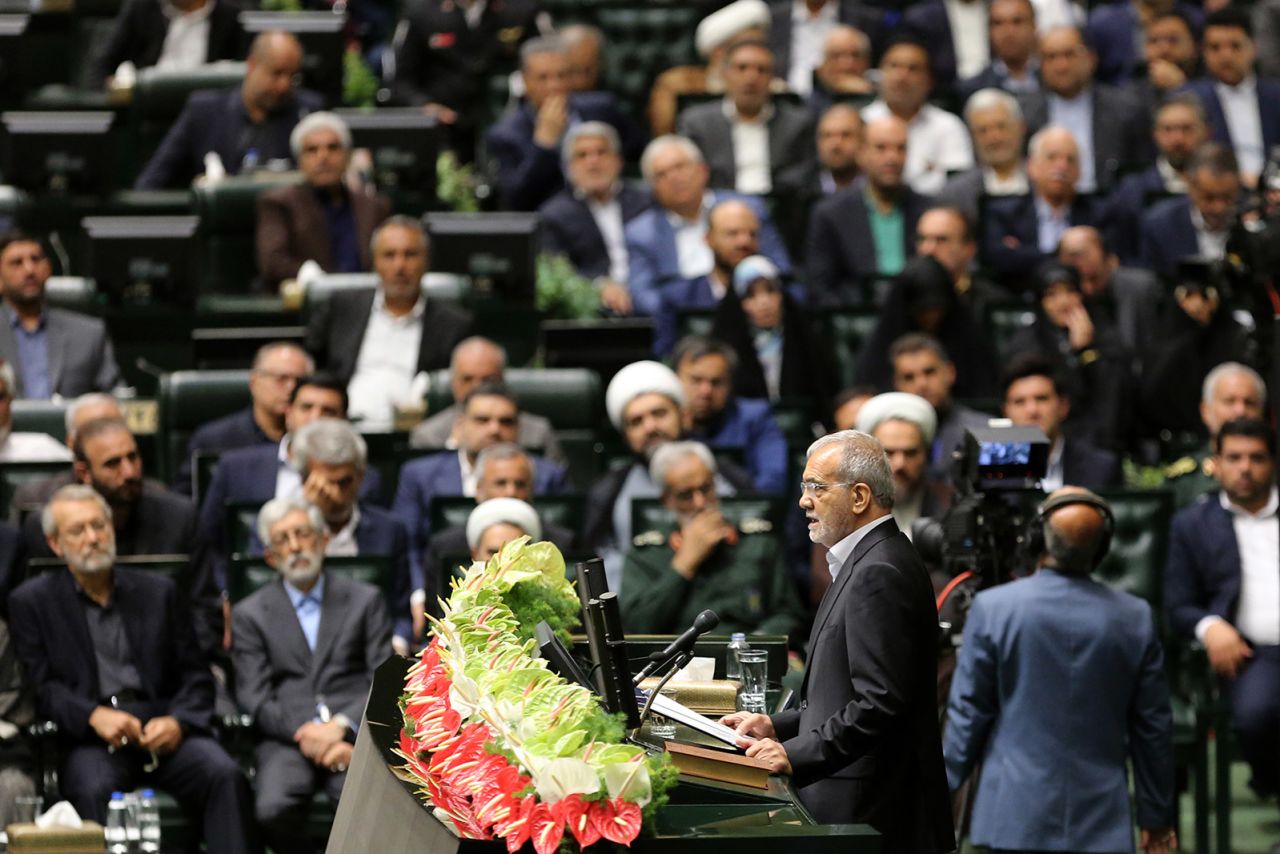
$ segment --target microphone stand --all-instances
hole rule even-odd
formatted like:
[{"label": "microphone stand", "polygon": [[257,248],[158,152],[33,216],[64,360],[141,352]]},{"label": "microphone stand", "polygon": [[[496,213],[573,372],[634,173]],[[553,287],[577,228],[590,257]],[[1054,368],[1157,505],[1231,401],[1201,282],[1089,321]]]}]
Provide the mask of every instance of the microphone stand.
[{"label": "microphone stand", "polygon": [[675,674],[689,663],[693,657],[692,652],[682,652],[673,658],[669,658],[666,662],[673,662],[673,665],[650,692],[645,704],[639,715],[641,727],[650,715],[651,708],[662,688],[672,679]]}]

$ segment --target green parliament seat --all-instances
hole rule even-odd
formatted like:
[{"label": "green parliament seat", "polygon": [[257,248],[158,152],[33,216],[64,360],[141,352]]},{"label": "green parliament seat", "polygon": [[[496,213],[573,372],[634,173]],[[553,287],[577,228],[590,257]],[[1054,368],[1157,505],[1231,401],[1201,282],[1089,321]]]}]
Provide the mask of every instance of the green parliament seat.
[{"label": "green parliament seat", "polygon": [[52,276],[46,281],[45,290],[47,300],[52,306],[82,313],[93,313],[99,306],[99,296],[96,283],[92,278],[76,276]]},{"label": "green parliament seat", "polygon": [[[353,290],[373,290],[377,284],[377,276],[373,273],[351,273],[347,274],[325,274],[308,281],[304,294],[302,312],[304,323],[309,319],[312,313],[328,302],[334,291]],[[464,302],[470,295],[471,284],[468,277],[450,273],[428,272],[422,278],[423,292],[428,298]]]},{"label": "green parliament seat", "polygon": [[[216,62],[188,70],[177,71],[163,70],[154,67],[140,70],[135,84],[130,111],[136,172],[141,170],[181,112],[191,94],[199,90],[228,88],[240,85],[245,73],[245,64],[240,62]],[[223,164],[233,169],[239,164]]]},{"label": "green parliament seat", "polygon": [[682,338],[689,335],[698,335],[707,336],[711,334],[715,318],[715,309],[682,309],[677,312],[677,322],[678,336]]},{"label": "green parliament seat", "polygon": [[606,36],[608,48],[605,54],[604,76],[609,82],[611,91],[638,110],[643,110],[654,80],[663,70],[675,66],[700,64],[694,45],[693,37],[697,24],[707,11],[694,3],[666,4],[652,3],[620,6],[602,5],[598,8],[597,21]]},{"label": "green parliament seat", "polygon": [[[788,448],[806,449],[816,438],[814,425],[817,420],[815,402],[806,398],[780,398],[771,404],[772,414],[787,440]],[[817,435],[826,434],[824,430]]]},{"label": "green parliament seat", "polygon": [[[325,557],[324,570],[329,574],[367,583],[379,588],[390,604],[394,583],[391,558],[385,556],[351,556],[347,557]],[[228,594],[231,602],[237,602],[276,579],[278,575],[277,571],[268,565],[264,558],[233,555],[228,565]]]},{"label": "green parliament seat", "polygon": [[408,443],[408,434],[404,432],[370,432],[361,434],[366,443],[368,467],[377,471],[381,479],[381,493],[373,502],[379,506],[390,507],[396,493],[401,469],[403,465],[411,460],[432,453],[426,450],[409,448]]},{"label": "green parliament seat", "polygon": [[256,538],[256,525],[258,513],[265,502],[227,502],[224,507],[226,529],[231,555],[242,556],[249,554]]},{"label": "green parliament seat", "polygon": [[256,209],[258,196],[266,190],[298,183],[298,175],[271,179],[231,177],[213,185],[197,187],[194,193],[194,209],[200,221],[199,231],[203,253],[201,292],[208,294],[239,294],[249,292],[258,272],[256,265]]},{"label": "green parliament seat", "polygon": [[[772,529],[776,536],[782,537],[788,502],[783,498],[755,496],[726,496],[720,498],[720,510],[727,521],[739,526],[745,520],[765,520],[772,524]],[[674,514],[664,506],[660,498],[633,498],[631,513],[633,535],[654,531],[665,533],[675,529],[676,523]]]},{"label": "green parliament seat", "polygon": [[[504,373],[504,381],[525,411],[548,418],[557,430],[594,430],[601,420],[603,413],[603,392],[599,375],[595,371],[584,368],[508,368]],[[449,369],[432,372],[428,403],[428,412],[437,412],[453,404]]]},{"label": "green parliament seat", "polygon": [[1025,303],[1014,302],[987,305],[985,312],[986,327],[1001,362],[1007,361],[1009,354],[1009,345],[1020,330],[1031,325],[1035,318],[1034,310]]},{"label": "green parliament seat", "polygon": [[[585,494],[564,494],[560,495],[535,496],[531,502],[544,522],[575,530],[579,525],[585,505]],[[451,527],[465,527],[470,514],[477,506],[474,498],[463,496],[436,497],[432,502],[431,513],[431,531],[439,532]]]},{"label": "green parliament seat", "polygon": [[159,478],[169,484],[175,479],[191,435],[199,426],[248,406],[252,403],[248,385],[250,370],[228,371],[177,371],[161,376],[158,398],[158,434]]},{"label": "green parliament seat", "polygon": [[1113,587],[1136,595],[1153,605],[1158,625],[1163,625],[1163,604],[1162,583],[1169,529],[1174,509],[1174,494],[1167,490],[1132,491],[1128,490],[1112,490],[1099,493],[1110,503],[1115,521],[1115,530],[1108,556],[1094,573],[1094,577]]},{"label": "green parliament seat", "polygon": [[66,415],[67,403],[38,399],[14,399],[11,406],[13,432],[27,432],[44,433],[62,442],[66,442]]},{"label": "green parliament seat", "polygon": [[831,342],[839,387],[844,388],[854,384],[859,355],[874,332],[879,318],[877,311],[873,308],[861,309],[849,308],[824,312],[821,316],[827,325],[826,338]]},{"label": "green parliament seat", "polygon": [[9,518],[14,515],[13,498],[17,488],[26,483],[39,481],[67,471],[71,466],[68,462],[42,462],[40,463],[7,463],[0,467],[0,518]]}]

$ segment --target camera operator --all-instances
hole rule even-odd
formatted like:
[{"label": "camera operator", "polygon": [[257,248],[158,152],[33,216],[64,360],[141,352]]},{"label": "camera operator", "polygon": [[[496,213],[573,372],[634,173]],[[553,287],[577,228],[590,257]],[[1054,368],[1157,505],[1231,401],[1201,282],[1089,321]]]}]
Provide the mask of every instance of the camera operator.
[{"label": "camera operator", "polygon": [[[1043,527],[1044,546],[1037,572],[1029,578],[978,593],[970,610],[947,710],[943,749],[949,785],[955,792],[981,759],[983,765],[975,797],[970,836],[972,843],[999,851],[1132,851],[1133,845],[1126,759],[1133,761],[1141,849],[1149,854],[1175,849],[1172,720],[1161,649],[1151,608],[1137,597],[1107,587],[1089,576],[1106,554],[1114,522],[1106,502],[1083,488],[1065,487],[1052,493],[1036,514]],[[1073,804],[1071,821],[1063,821],[1064,804]]]}]

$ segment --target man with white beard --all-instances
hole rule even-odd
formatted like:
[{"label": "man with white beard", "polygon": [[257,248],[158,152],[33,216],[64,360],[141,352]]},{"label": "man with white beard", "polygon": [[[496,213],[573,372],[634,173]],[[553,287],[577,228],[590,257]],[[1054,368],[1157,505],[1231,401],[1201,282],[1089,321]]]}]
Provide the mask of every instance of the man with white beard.
[{"label": "man with white beard", "polygon": [[328,529],[320,510],[299,497],[267,501],[258,514],[257,529],[268,562],[281,576],[238,603],[233,610],[233,655],[237,696],[242,709],[253,716],[258,734],[256,813],[270,847],[278,853],[316,851],[316,844],[299,834],[313,794],[323,786],[332,801],[338,801],[352,753],[356,731],[375,669],[391,654],[391,627],[382,592],[373,585],[323,572]]}]

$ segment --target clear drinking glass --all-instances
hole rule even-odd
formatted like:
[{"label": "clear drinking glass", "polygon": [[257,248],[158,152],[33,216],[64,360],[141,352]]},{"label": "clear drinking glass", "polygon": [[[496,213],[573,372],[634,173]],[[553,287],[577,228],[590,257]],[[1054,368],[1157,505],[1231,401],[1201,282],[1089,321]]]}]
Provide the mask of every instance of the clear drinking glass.
[{"label": "clear drinking glass", "polygon": [[[677,729],[675,721],[662,715],[651,709],[649,720],[649,732],[652,737],[661,740],[667,740],[675,738]],[[662,696],[671,699],[675,699],[677,691],[671,687],[665,686],[659,691]]]},{"label": "clear drinking glass", "polygon": [[767,651],[760,649],[747,649],[736,652],[740,663],[742,688],[738,696],[738,709],[744,711],[764,713],[766,709]]}]

